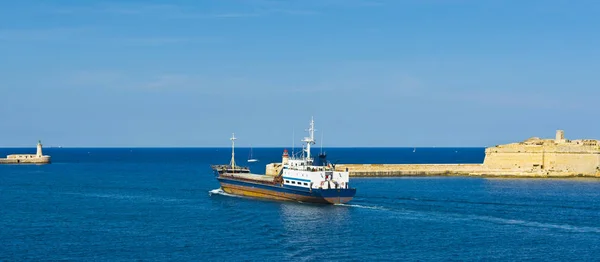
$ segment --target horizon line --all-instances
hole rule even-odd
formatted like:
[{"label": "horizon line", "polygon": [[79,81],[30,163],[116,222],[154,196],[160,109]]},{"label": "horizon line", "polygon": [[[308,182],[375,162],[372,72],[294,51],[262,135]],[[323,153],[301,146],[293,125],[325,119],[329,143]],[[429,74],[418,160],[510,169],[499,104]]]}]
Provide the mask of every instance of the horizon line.
[{"label": "horizon line", "polygon": [[[171,148],[175,149],[180,148],[207,148],[219,148],[217,149],[225,148],[229,149],[232,147],[226,146],[47,146],[43,149],[53,148],[54,149],[66,149],[89,148],[95,148],[118,149],[131,149],[138,148],[142,149],[147,148],[147,149],[160,148]],[[323,147],[324,149],[327,148],[331,149],[332,148],[485,148],[488,146],[333,146],[329,147]],[[270,146],[253,147],[247,146],[241,146],[235,148],[246,148],[244,149],[255,148],[277,149],[298,148],[302,148],[300,147]],[[8,146],[0,146],[0,149],[8,149],[12,148],[17,149],[26,149],[35,148],[37,147]]]}]

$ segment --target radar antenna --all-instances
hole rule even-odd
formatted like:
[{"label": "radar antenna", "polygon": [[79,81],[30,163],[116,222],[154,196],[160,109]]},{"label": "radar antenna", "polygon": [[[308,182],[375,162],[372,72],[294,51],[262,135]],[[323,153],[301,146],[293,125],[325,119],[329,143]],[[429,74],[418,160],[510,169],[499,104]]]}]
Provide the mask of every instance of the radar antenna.
[{"label": "radar antenna", "polygon": [[315,130],[314,125],[314,120],[311,116],[311,120],[309,129],[307,130],[309,133],[309,137],[306,137],[301,141],[306,143],[306,150],[305,148],[306,156],[306,160],[309,160],[310,162],[310,152],[311,144],[315,144],[314,133]]},{"label": "radar antenna", "polygon": [[232,133],[232,137],[230,139],[232,142],[232,157],[231,162],[230,164],[233,170],[235,169],[234,151],[234,147],[235,141],[237,138],[236,139],[234,133]]}]

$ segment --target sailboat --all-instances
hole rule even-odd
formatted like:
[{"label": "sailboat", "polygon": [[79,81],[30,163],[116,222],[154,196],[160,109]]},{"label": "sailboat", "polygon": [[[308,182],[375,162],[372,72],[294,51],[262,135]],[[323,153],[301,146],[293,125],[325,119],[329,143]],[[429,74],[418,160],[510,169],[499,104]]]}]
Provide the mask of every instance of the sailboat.
[{"label": "sailboat", "polygon": [[254,159],[252,155],[252,148],[250,145],[250,152],[249,159],[246,161],[251,162],[257,162],[258,160],[259,159]]}]

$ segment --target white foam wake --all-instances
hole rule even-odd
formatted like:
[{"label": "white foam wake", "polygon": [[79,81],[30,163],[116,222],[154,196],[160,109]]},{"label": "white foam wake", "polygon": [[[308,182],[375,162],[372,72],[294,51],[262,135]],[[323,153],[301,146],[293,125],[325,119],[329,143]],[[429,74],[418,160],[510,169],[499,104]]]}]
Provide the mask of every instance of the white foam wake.
[{"label": "white foam wake", "polygon": [[216,189],[214,189],[209,191],[209,193],[208,191],[209,195],[217,194],[221,194],[226,193],[220,188]]},{"label": "white foam wake", "polygon": [[482,220],[500,224],[515,225],[531,227],[561,230],[580,233],[600,233],[600,228],[596,227],[578,226],[571,225],[565,224],[558,224],[544,223],[532,221],[528,221],[515,219],[507,219],[494,217],[482,216],[477,216],[473,218],[475,219]]},{"label": "white foam wake", "polygon": [[186,200],[180,199],[170,198],[156,197],[149,195],[137,195],[115,194],[91,193],[66,192],[61,194],[76,195],[86,197],[92,197],[103,198],[123,200],[138,201],[161,202],[180,202]]},{"label": "white foam wake", "polygon": [[225,192],[220,188],[216,189],[214,189],[209,191],[209,195],[219,195],[231,197],[236,197],[243,198],[245,197],[231,194]]},{"label": "white foam wake", "polygon": [[352,207],[359,208],[371,209],[378,210],[387,210],[386,208],[379,206],[367,206],[355,204],[333,204],[336,206]]}]

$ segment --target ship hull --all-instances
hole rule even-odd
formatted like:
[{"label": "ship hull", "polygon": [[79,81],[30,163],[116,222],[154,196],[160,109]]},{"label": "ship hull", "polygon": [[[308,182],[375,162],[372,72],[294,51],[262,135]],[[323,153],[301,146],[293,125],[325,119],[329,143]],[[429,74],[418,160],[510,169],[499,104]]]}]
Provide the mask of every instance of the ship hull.
[{"label": "ship hull", "polygon": [[353,198],[356,192],[356,189],[312,189],[287,186],[273,185],[243,181],[227,178],[218,178],[222,189],[224,192],[235,195],[274,200],[285,201],[304,202],[330,204],[340,204],[348,202]]}]

